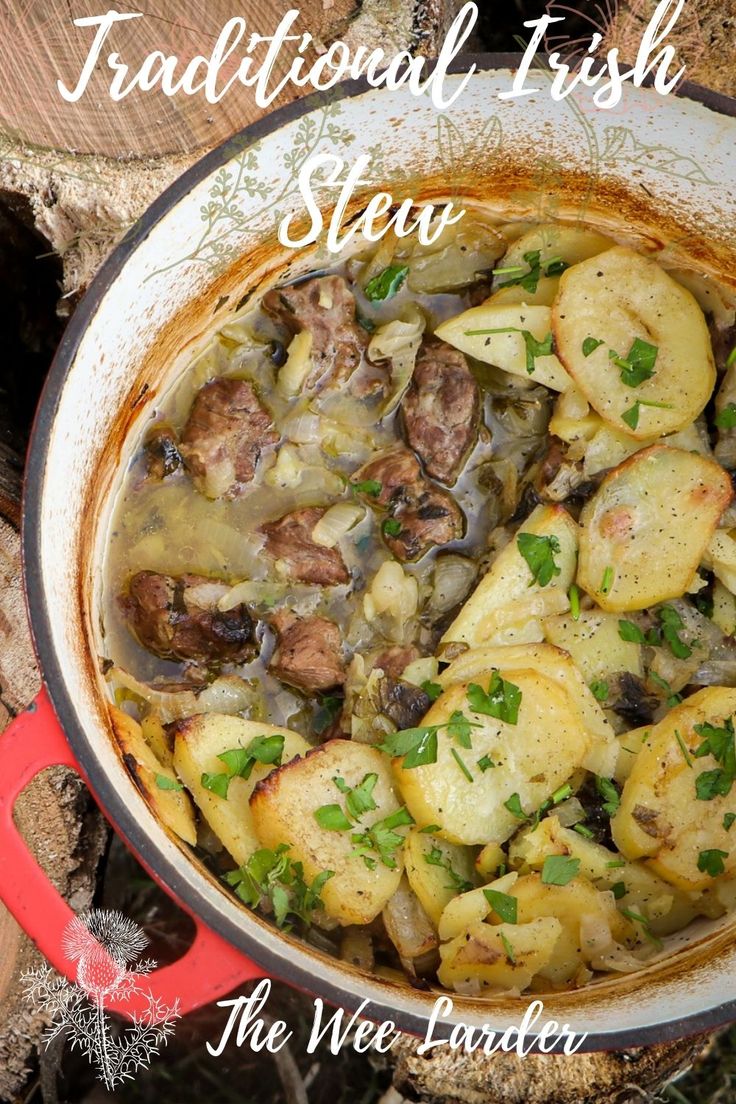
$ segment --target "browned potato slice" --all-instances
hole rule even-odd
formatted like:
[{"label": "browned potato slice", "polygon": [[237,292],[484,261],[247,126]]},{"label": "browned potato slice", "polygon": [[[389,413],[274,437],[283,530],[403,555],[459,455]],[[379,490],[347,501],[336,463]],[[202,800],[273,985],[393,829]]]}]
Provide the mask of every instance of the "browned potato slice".
[{"label": "browned potato slice", "polygon": [[722,860],[726,876],[736,873],[736,850],[733,836],[724,825],[724,815],[736,811],[736,790],[707,800],[697,798],[698,777],[721,768],[712,754],[694,758],[694,752],[703,742],[703,737],[694,731],[696,725],[708,724],[720,727],[736,713],[736,688],[711,687],[699,691],[674,708],[655,726],[637,756],[622,793],[620,807],[611,825],[614,841],[628,859],[647,859],[651,868],[669,883],[685,891],[702,891],[713,885],[713,876],[697,867],[701,852],[716,850],[724,852]]},{"label": "browned potato slice", "polygon": [[[385,755],[372,746],[336,738],[311,751],[304,759],[296,760],[273,772],[257,785],[249,803],[257,836],[263,846],[273,849],[284,843],[290,844],[290,858],[303,863],[306,881],[310,882],[326,869],[334,872],[321,892],[326,914],[344,925],[370,923],[382,910],[398,888],[404,866],[401,846],[392,853],[393,868],[384,864],[377,852],[369,855],[371,866],[357,853],[353,835],[363,832],[399,809],[389,762]],[[378,776],[371,795],[377,807],[365,813],[352,830],[331,830],[320,826],[315,817],[316,810],[329,805],[345,806],[345,799],[333,780],[339,775],[349,787],[357,787],[370,773]]]},{"label": "browned potato slice", "polygon": [[[122,754],[126,766],[147,803],[167,828],[191,845],[196,844],[197,834],[193,807],[187,794],[179,788],[180,784],[170,765],[159,761],[144,737],[139,723],[118,708],[110,706],[110,714],[114,736]],[[173,788],[165,788],[167,783]]]},{"label": "browned potato slice", "polygon": [[568,652],[588,685],[595,680],[604,680],[619,672],[627,671],[641,677],[643,670],[640,644],[620,639],[618,616],[598,610],[582,610],[576,621],[569,613],[545,619],[544,624],[545,637],[552,644]]},{"label": "browned potato slice", "polygon": [[[610,424],[640,440],[683,429],[703,411],[717,381],[708,328],[702,311],[692,294],[672,279],[657,263],[626,247],[616,247],[570,268],[561,276],[559,293],[552,311],[556,347],[559,358],[593,408]],[[608,354],[612,352],[625,359],[636,338],[658,348],[653,375],[636,386],[628,386],[621,378],[622,370]],[[586,356],[582,345],[591,338],[602,343]],[[638,417],[621,417],[638,402]]]},{"label": "browned potato slice", "polygon": [[407,876],[412,889],[417,896],[429,918],[436,926],[447,903],[462,891],[464,883],[472,887],[474,880],[473,852],[469,849],[449,842],[431,833],[422,832],[416,827],[410,830],[406,839],[404,858]]},{"label": "browned potato slice", "polygon": [[[473,710],[468,703],[468,683],[454,684],[439,697],[421,723],[428,726],[438,725],[436,762],[407,769],[401,758],[394,759],[395,774],[409,809],[418,824],[437,824],[441,835],[452,842],[470,845],[507,840],[520,824],[519,818],[505,804],[517,795],[524,813],[532,813],[580,766],[592,742],[583,725],[580,712],[562,685],[537,671],[504,668],[500,675],[520,689],[521,697],[516,725]],[[445,728],[456,711],[478,726],[471,729],[472,749],[461,748]],[[487,689],[491,676],[491,672],[472,680]],[[478,765],[488,755],[494,767]],[[472,780],[467,778],[460,761]]]},{"label": "browned potato slice", "polygon": [[730,478],[719,465],[703,456],[657,444],[635,454],[610,473],[582,511],[578,573],[578,582],[604,610],[617,612],[642,609],[686,593],[720,517],[732,498]]},{"label": "browned potato slice", "polygon": [[[578,543],[578,526],[563,506],[540,505],[533,510],[516,535],[500,553],[443,636],[442,643],[463,642],[469,645],[525,643],[543,640],[541,618],[570,608],[567,593],[574,578]],[[561,551],[552,555],[559,571],[544,588],[534,581],[528,564],[519,551],[518,536],[525,533],[544,538],[557,538]]]},{"label": "browned potato slice", "polygon": [[[551,223],[538,226],[530,230],[514,241],[507,251],[498,267],[507,268],[515,265],[528,268],[524,258],[527,253],[539,251],[543,269],[549,262],[556,260],[564,261],[567,266],[573,266],[607,251],[615,244],[612,240],[589,228],[559,223]],[[511,274],[506,273],[497,277],[499,282],[509,279]]]},{"label": "browned potato slice", "polygon": [[545,643],[537,644],[471,648],[456,659],[435,680],[445,688],[459,682],[482,681],[495,668],[535,670],[559,684],[568,694],[572,706],[579,714],[581,722],[590,738],[590,748],[585,757],[582,766],[600,775],[610,776],[617,760],[618,748],[614,733],[601,708],[569,654],[560,648]]},{"label": "browned potato slice", "polygon": [[527,923],[490,925],[483,922],[477,922],[450,942],[440,946],[441,964],[438,971],[438,979],[443,986],[463,992],[469,991],[472,986],[500,991],[514,989],[521,992],[527,988],[535,975],[541,973],[553,957],[563,927],[557,918],[547,916],[533,919]]},{"label": "browned potato slice", "polygon": [[257,783],[273,770],[272,765],[256,763],[248,779],[237,777],[230,779],[226,799],[202,785],[202,775],[224,773],[226,768],[219,755],[234,748],[244,748],[257,736],[283,735],[284,739],[283,763],[308,752],[311,746],[298,734],[286,729],[228,715],[211,713],[197,715],[179,723],[175,736],[174,765],[178,775],[190,791],[205,820],[238,865],[244,865],[259,846],[250,811],[249,799]]}]

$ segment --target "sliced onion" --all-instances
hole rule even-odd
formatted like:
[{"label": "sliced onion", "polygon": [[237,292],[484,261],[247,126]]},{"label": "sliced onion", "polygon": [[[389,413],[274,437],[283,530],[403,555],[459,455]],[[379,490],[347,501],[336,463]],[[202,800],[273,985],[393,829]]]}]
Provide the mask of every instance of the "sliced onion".
[{"label": "sliced onion", "polygon": [[228,589],[227,583],[208,581],[184,588],[183,597],[184,604],[192,604],[201,609],[211,609],[218,606],[219,602]]},{"label": "sliced onion", "polygon": [[408,664],[401,674],[401,679],[404,681],[420,687],[426,682],[432,682],[436,679],[438,672],[438,660],[434,657],[431,656],[419,658]]},{"label": "sliced onion", "polygon": [[381,417],[385,418],[398,406],[410,383],[423,333],[426,327],[426,320],[416,306],[412,305],[404,309],[401,317],[378,327],[372,337],[367,350],[368,359],[375,362],[387,359],[391,360],[391,387],[390,394],[381,411]]},{"label": "sliced onion", "polygon": [[344,502],[336,504],[328,509],[322,516],[313,528],[311,536],[313,542],[321,547],[333,548],[339,541],[360,520],[365,516],[365,508],[355,503]]},{"label": "sliced onion", "polygon": [[414,576],[407,573],[397,561],[387,560],[381,566],[374,577],[369,591],[364,598],[364,612],[368,622],[386,611],[398,622],[403,623],[415,614],[418,606],[418,585]]},{"label": "sliced onion", "polygon": [[561,826],[566,827],[570,827],[585,820],[586,818],[586,812],[580,801],[575,796],[557,805],[554,810]]},{"label": "sliced onion", "polygon": [[244,603],[270,603],[286,596],[289,592],[289,587],[285,584],[259,580],[246,580],[228,589],[216,604],[220,611],[226,612]]},{"label": "sliced onion", "polygon": [[477,574],[477,567],[472,561],[462,555],[449,554],[436,557],[433,579],[433,587],[428,604],[434,613],[440,614],[455,608],[466,596]]},{"label": "sliced onion", "polygon": [[415,972],[415,961],[438,947],[437,933],[420,902],[409,886],[407,878],[403,876],[397,890],[389,900],[382,913],[382,917],[387,935],[396,948],[405,969],[412,974]]},{"label": "sliced onion", "polygon": [[160,718],[164,725],[199,713],[218,712],[233,714],[243,711],[253,702],[253,690],[241,677],[233,675],[222,676],[199,692],[187,689],[168,691],[158,689],[153,685],[140,681],[120,667],[112,667],[106,676],[113,687],[125,689],[147,704]]},{"label": "sliced onion", "polygon": [[307,330],[302,330],[294,336],[288,347],[288,355],[285,363],[278,374],[277,387],[278,393],[285,398],[291,398],[299,394],[312,368],[311,350],[313,341],[311,332]]}]

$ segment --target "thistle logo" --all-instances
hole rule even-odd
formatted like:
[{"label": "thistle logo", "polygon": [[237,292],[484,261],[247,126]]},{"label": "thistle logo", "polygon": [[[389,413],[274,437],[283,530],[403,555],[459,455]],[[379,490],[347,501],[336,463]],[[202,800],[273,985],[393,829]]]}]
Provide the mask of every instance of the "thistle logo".
[{"label": "thistle logo", "polygon": [[[65,1036],[72,1047],[80,1050],[97,1069],[99,1077],[109,1091],[134,1076],[137,1071],[148,1067],[153,1056],[158,1054],[173,1033],[175,1022],[180,1016],[178,1005],[166,1006],[141,984],[141,980],[156,967],[156,960],[139,958],[148,943],[146,935],[134,922],[115,910],[92,910],[73,918],[65,930],[62,947],[67,960],[76,964],[76,982],[69,982],[46,964],[23,974],[26,995],[38,1009],[49,1013],[51,1023],[42,1037],[46,1047],[59,1036]],[[142,999],[143,1007],[126,1025],[113,1020],[106,1010],[118,1004],[123,1008],[125,1001],[134,995]]]}]

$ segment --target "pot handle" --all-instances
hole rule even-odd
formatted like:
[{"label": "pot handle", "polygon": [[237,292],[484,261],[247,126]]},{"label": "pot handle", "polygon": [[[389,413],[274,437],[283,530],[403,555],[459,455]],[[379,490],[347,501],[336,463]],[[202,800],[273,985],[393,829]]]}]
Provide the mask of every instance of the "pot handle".
[{"label": "pot handle", "polygon": [[[32,706],[16,717],[0,736],[0,899],[55,969],[72,981],[76,981],[76,965],[65,958],[62,947],[63,934],[74,913],[34,858],[14,823],[13,810],[17,797],[39,772],[50,766],[63,765],[83,776],[43,687]],[[121,1002],[119,997],[104,1006],[128,1017],[150,1015],[150,998],[160,1001],[166,1011],[175,1006],[182,1015],[215,1000],[244,982],[265,976],[260,968],[230,944],[193,917],[197,931],[192,944],[178,960],[147,975],[141,985],[144,991],[133,994]]]}]

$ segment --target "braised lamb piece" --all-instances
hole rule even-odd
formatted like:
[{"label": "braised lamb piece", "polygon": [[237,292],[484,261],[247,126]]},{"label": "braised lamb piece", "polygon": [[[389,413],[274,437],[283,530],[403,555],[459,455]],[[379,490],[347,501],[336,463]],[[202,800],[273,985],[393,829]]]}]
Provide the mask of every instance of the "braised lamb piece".
[{"label": "braised lamb piece", "polygon": [[369,489],[375,493],[361,492],[365,502],[387,508],[388,516],[382,522],[383,539],[390,550],[400,561],[413,561],[419,559],[434,546],[444,545],[462,537],[464,530],[464,517],[458,505],[449,493],[424,477],[414,453],[400,446],[374,458],[353,475],[352,480],[354,484],[376,484]]},{"label": "braised lamb piece", "polygon": [[216,603],[231,588],[225,583],[195,575],[170,576],[150,571],[140,571],[130,581],[127,595],[120,599],[120,605],[130,629],[141,645],[162,658],[210,665],[243,662],[255,654],[254,623],[246,606],[241,604],[227,611],[220,611]]},{"label": "braised lamb piece", "polygon": [[412,379],[401,406],[407,442],[420,458],[428,475],[448,485],[455,482],[477,437],[480,418],[480,390],[463,354],[441,341],[433,339],[423,342],[418,354]]},{"label": "braised lamb piece", "polygon": [[269,621],[276,634],[277,646],[269,664],[269,672],[283,682],[307,692],[324,691],[343,684],[345,679],[345,672],[340,631],[335,623],[321,616],[301,617],[285,608],[273,614]]},{"label": "braised lamb piece", "polygon": [[196,396],[181,438],[180,452],[197,488],[209,498],[236,497],[253,478],[262,451],[279,440],[279,434],[274,428],[272,416],[262,406],[251,383],[244,380],[223,377],[211,381],[203,386]]},{"label": "braised lamb piece", "polygon": [[369,338],[364,328],[357,322],[355,299],[343,277],[333,275],[310,279],[298,284],[268,292],[263,300],[263,308],[284,325],[292,335],[307,329],[312,335],[311,357],[313,367],[303,386],[308,390],[338,385],[347,381],[359,365]]},{"label": "braised lamb piece", "polygon": [[327,586],[343,584],[349,581],[350,575],[338,548],[327,548],[314,543],[311,534],[316,524],[325,512],[325,507],[308,507],[290,513],[275,521],[264,524],[260,529],[266,536],[265,549],[275,559],[283,562],[291,581]]}]

